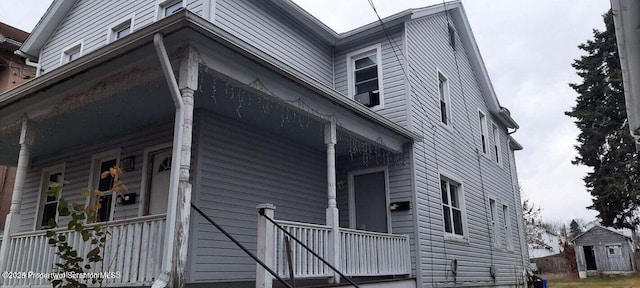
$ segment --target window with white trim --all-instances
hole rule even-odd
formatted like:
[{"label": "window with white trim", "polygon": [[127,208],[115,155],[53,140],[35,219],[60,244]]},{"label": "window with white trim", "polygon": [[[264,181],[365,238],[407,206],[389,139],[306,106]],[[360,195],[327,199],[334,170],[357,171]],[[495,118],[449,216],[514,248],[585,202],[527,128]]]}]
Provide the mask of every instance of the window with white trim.
[{"label": "window with white trim", "polygon": [[442,73],[438,73],[438,87],[440,102],[441,122],[446,125],[451,125],[451,110],[450,103],[449,84],[447,79]]},{"label": "window with white trim", "polygon": [[348,71],[349,96],[360,103],[370,108],[381,107],[383,104],[382,81],[381,56],[381,49],[379,45],[356,51],[347,55]]},{"label": "window with white trim", "polygon": [[511,250],[513,248],[512,237],[511,225],[510,224],[509,210],[507,205],[502,205],[502,211],[503,215],[504,223],[505,243],[507,249]]},{"label": "window with white trim", "polygon": [[621,257],[622,255],[622,249],[621,245],[606,245],[605,247],[607,252],[607,256],[610,257]]},{"label": "window with white trim", "polygon": [[484,154],[488,153],[487,152],[488,147],[487,142],[487,125],[486,118],[485,114],[480,111],[479,112],[479,120],[480,136],[481,144],[480,151]]},{"label": "window with white trim", "polygon": [[78,44],[74,46],[63,51],[62,59],[61,60],[61,64],[64,64],[75,60],[79,58],[82,54],[82,44]]},{"label": "window with white trim", "polygon": [[445,178],[441,178],[441,191],[443,214],[444,229],[446,233],[458,236],[463,236],[465,235],[463,207],[463,198],[461,185]]},{"label": "window with white trim", "polygon": [[495,157],[494,159],[496,163],[502,165],[501,149],[499,131],[499,130],[497,126],[498,125],[492,124],[493,144],[494,144],[493,148],[493,152]]},{"label": "window with white trim", "polygon": [[164,17],[169,16],[176,13],[180,11],[184,8],[184,5],[183,0],[178,0],[176,1],[167,1],[163,3],[160,4],[160,13],[161,17]]},{"label": "window with white trim", "polygon": [[122,38],[132,33],[132,19],[127,19],[121,23],[112,27],[110,30],[109,38],[110,42],[112,42]]},{"label": "window with white trim", "polygon": [[489,199],[491,227],[492,227],[493,243],[495,247],[500,247],[499,227],[498,224],[497,204],[495,199]]},{"label": "window with white trim", "polygon": [[454,49],[452,50],[456,50],[456,44],[455,29],[450,25],[448,25],[448,31],[449,41],[449,45]]},{"label": "window with white trim", "polygon": [[96,212],[95,219],[88,219],[88,221],[103,222],[113,220],[113,215],[115,208],[115,192],[112,190],[118,179],[117,173],[115,176],[111,173],[111,168],[115,168],[119,167],[120,149],[114,149],[114,150],[103,152],[92,156],[89,182],[90,192],[87,199],[87,204],[94,204],[99,203],[99,207]]},{"label": "window with white trim", "polygon": [[64,170],[64,166],[57,166],[55,167],[47,168],[43,169],[41,183],[41,189],[40,210],[38,218],[37,228],[46,228],[50,226],[49,224],[51,220],[57,221],[58,213],[58,202],[61,196],[62,191],[61,189],[55,193],[50,190],[51,184],[58,183],[57,185],[63,185]]}]

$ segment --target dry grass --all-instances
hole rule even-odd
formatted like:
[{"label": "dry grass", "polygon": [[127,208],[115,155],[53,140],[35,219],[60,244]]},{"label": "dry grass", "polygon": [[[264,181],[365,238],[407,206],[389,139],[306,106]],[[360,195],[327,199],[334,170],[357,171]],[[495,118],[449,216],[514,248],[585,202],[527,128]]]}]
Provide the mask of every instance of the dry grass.
[{"label": "dry grass", "polygon": [[548,281],[548,287],[559,288],[622,288],[640,288],[640,273],[634,273],[636,274],[625,276],[624,275],[618,276],[604,276],[600,278],[574,279],[557,279]]}]

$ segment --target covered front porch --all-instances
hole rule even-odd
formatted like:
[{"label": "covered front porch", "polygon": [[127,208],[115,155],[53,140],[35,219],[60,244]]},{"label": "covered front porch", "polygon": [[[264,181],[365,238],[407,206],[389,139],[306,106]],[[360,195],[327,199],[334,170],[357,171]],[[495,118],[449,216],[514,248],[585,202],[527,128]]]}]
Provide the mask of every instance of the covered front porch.
[{"label": "covered front porch", "polygon": [[[174,17],[184,17],[195,28],[183,28],[184,23],[164,20],[138,31],[142,37],[127,50],[121,47],[109,52],[108,46],[70,64],[83,73],[57,76],[53,71],[50,81],[19,91],[20,101],[0,102],[2,130],[0,157],[5,164],[18,164],[18,174],[10,218],[0,249],[0,268],[9,271],[31,271],[52,272],[56,259],[43,231],[48,205],[56,202],[42,195],[51,175],[67,180],[63,194],[68,201],[88,201],[79,192],[83,187],[101,186],[99,172],[112,164],[130,169],[120,179],[130,187],[125,198],[114,194],[105,205],[103,224],[111,233],[102,271],[119,272],[120,277],[104,281],[107,286],[147,286],[169,274],[175,279],[178,272],[184,276],[182,283],[205,283],[229,281],[251,281],[271,283],[255,264],[202,219],[191,214],[188,204],[195,203],[286,278],[291,265],[297,278],[337,278],[336,274],[295,245],[291,245],[292,263],[286,262],[282,231],[264,223],[255,206],[261,203],[272,203],[277,207],[272,217],[281,225],[348,276],[411,275],[411,241],[410,236],[390,234],[412,231],[407,156],[413,140],[411,133],[362,109],[358,104],[307,79],[243,49],[241,41],[233,39],[234,46],[217,38],[222,33],[184,12]],[[64,233],[81,255],[89,248],[75,231],[56,230]],[[48,284],[41,279],[4,279],[2,287]],[[167,45],[172,65],[163,69],[155,55],[158,45]],[[153,46],[148,35],[159,31],[168,36]],[[182,114],[176,113],[177,96],[183,101]],[[97,54],[111,55],[108,62]],[[389,206],[406,208],[391,212]],[[171,76],[169,70],[178,71],[178,77]]]}]

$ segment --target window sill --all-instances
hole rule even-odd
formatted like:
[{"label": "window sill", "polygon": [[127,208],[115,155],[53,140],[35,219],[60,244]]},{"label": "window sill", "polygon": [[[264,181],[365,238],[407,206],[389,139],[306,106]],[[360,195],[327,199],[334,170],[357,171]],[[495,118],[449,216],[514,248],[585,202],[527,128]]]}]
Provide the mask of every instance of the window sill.
[{"label": "window sill", "polygon": [[466,236],[462,236],[445,232],[444,236],[444,240],[450,242],[454,242],[464,244],[469,244],[468,238]]},{"label": "window sill", "polygon": [[441,122],[443,121],[439,121],[439,123],[441,127],[442,128],[450,133],[453,133],[453,128],[451,124],[445,124]]}]

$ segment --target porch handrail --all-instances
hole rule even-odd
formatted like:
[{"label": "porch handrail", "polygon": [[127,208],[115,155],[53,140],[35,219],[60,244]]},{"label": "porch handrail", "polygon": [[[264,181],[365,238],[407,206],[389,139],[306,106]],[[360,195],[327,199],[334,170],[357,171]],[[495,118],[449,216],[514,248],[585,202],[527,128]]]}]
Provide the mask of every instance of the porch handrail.
[{"label": "porch handrail", "polygon": [[[98,222],[87,224],[85,224],[85,227],[91,227],[101,225],[105,228],[118,225],[134,223],[143,222],[149,220],[158,220],[166,218],[166,214],[162,214],[158,214],[124,219],[109,221]],[[76,231],[63,226],[63,227],[33,231],[20,232],[11,234],[9,238],[13,239],[14,238],[27,237],[45,235],[48,231],[52,231],[57,233],[62,232]],[[0,239],[2,239],[2,235],[0,235]]]},{"label": "porch handrail", "polygon": [[211,224],[217,228],[221,232],[249,256],[260,265],[281,283],[289,288],[294,288],[290,284],[285,281],[274,271],[270,268],[256,256],[245,247],[211,218],[208,216],[194,204],[192,202],[190,206],[203,217]]},{"label": "porch handrail", "polygon": [[[277,222],[266,215],[265,214],[264,208],[259,209],[259,214],[270,222],[276,227],[296,242],[302,247],[309,252],[318,259],[338,274],[344,279],[352,285],[357,288],[359,288],[359,286],[351,280],[344,274],[318,254],[294,236],[288,231],[281,226]],[[317,225],[319,227],[325,228],[327,226]],[[292,223],[295,224],[297,223]]]}]

